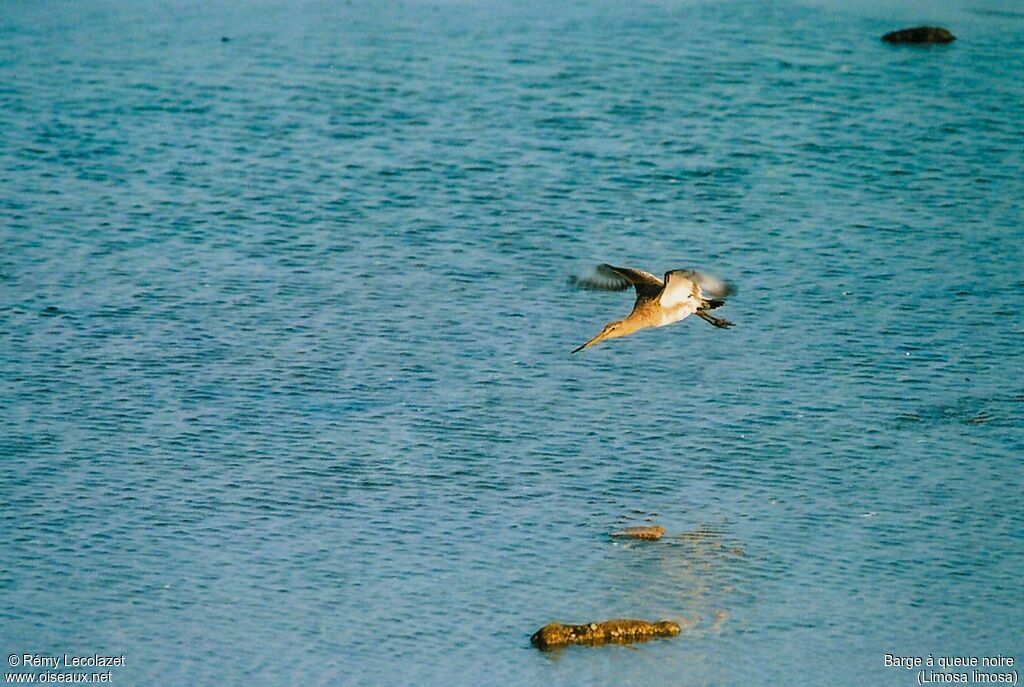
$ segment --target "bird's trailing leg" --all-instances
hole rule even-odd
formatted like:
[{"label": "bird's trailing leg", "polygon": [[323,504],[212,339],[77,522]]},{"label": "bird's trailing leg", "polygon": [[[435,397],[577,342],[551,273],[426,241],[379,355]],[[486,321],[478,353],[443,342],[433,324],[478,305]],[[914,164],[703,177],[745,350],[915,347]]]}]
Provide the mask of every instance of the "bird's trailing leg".
[{"label": "bird's trailing leg", "polygon": [[715,316],[703,309],[698,309],[695,314],[717,328],[729,328],[734,326],[734,324],[726,319]]}]

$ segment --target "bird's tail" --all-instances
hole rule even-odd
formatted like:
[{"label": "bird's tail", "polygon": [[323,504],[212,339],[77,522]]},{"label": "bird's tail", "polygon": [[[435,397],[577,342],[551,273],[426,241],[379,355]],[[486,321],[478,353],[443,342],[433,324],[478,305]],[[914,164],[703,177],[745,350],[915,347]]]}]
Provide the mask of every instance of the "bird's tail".
[{"label": "bird's tail", "polygon": [[705,299],[702,307],[709,310],[718,308],[725,304],[726,301],[722,299]]},{"label": "bird's tail", "polygon": [[695,314],[717,328],[729,328],[734,326],[734,324],[726,319],[717,317],[709,313],[704,309],[698,309]]}]

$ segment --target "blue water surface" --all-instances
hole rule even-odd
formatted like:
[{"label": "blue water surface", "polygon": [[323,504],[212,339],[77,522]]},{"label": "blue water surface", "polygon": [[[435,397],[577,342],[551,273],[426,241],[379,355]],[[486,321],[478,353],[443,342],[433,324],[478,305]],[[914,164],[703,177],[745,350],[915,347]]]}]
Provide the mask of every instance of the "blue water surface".
[{"label": "blue water surface", "polygon": [[[1024,11],[1014,2],[662,1],[502,2],[35,2],[11,0],[0,12],[0,648],[4,653],[125,655],[112,685],[912,685],[915,673],[883,666],[883,654],[1024,657],[1024,224]],[[656,271],[696,265],[735,281],[740,291],[720,312],[738,326],[722,331],[695,319],[568,354],[631,306],[630,294],[575,292],[567,277],[602,261]],[[582,622],[618,617],[677,620],[684,632],[673,640],[542,654],[528,637],[548,621]],[[880,34],[924,21],[947,25],[960,39],[944,47],[888,46]],[[653,522],[668,530],[661,542],[612,542],[608,531]]]}]

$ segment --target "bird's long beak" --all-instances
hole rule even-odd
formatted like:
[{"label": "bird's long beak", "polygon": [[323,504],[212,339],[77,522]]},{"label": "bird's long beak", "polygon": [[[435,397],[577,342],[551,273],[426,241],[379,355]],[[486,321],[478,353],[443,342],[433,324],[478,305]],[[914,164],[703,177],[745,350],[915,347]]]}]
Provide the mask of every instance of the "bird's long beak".
[{"label": "bird's long beak", "polygon": [[606,333],[607,332],[603,331],[585,343],[581,345],[575,349],[570,353],[574,354],[600,341],[606,337]]}]

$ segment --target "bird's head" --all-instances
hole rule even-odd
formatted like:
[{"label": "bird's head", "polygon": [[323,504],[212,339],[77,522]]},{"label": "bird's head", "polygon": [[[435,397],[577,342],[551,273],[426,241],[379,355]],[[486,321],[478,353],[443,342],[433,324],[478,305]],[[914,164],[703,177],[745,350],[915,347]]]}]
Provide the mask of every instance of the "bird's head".
[{"label": "bird's head", "polygon": [[601,341],[606,339],[622,337],[630,333],[623,324],[623,320],[611,322],[605,325],[600,333],[585,343],[573,350],[573,354]]}]

